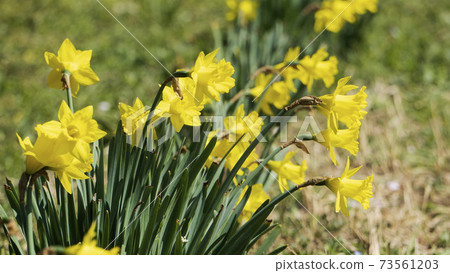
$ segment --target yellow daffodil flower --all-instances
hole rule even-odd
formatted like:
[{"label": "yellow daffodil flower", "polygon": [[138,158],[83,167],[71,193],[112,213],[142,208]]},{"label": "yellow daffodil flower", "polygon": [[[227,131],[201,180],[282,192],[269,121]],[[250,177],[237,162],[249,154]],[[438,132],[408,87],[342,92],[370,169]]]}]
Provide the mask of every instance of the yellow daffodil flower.
[{"label": "yellow daffodil flower", "polygon": [[[216,144],[208,158],[205,165],[209,168],[213,162],[218,163],[234,145],[235,141],[229,141],[229,135],[221,139],[216,142]],[[242,155],[247,149],[250,145],[250,142],[241,141],[229,152],[226,158],[224,167],[231,171],[237,163]],[[243,169],[247,168],[250,172],[251,171],[255,170],[258,164],[254,164],[258,159],[259,157],[256,152],[253,151],[247,158],[244,162],[241,169],[236,173],[239,175],[244,175]],[[207,146],[212,138],[214,136],[218,134],[219,130],[216,130],[209,133],[206,145]],[[236,179],[235,182],[236,185]]]},{"label": "yellow daffodil flower", "polygon": [[335,147],[344,149],[348,151],[353,155],[357,154],[359,150],[359,141],[358,143],[360,123],[355,123],[347,129],[338,129],[338,122],[336,116],[331,112],[327,122],[328,124],[328,128],[320,133],[324,141],[319,143],[327,148],[329,152],[331,159],[335,165],[338,165],[335,154],[334,149]]},{"label": "yellow daffodil flower", "polygon": [[263,94],[264,91],[273,78],[272,74],[266,74],[262,73],[257,76],[255,83],[255,87],[250,90],[250,94],[258,100],[261,95],[263,95],[263,97],[259,107],[265,114],[270,115],[274,115],[274,114],[271,108],[271,105],[275,106],[277,109],[281,109],[289,104],[291,98],[288,85],[283,81],[279,81],[275,82],[269,87],[264,95]]},{"label": "yellow daffodil flower", "polygon": [[259,4],[257,1],[251,0],[226,0],[226,3],[229,9],[226,15],[226,19],[229,21],[233,21],[237,19],[241,14],[243,22],[245,24],[248,22],[253,21],[256,17],[258,9]]},{"label": "yellow daffodil flower", "polygon": [[346,22],[350,23],[354,23],[356,20],[358,15],[362,15],[368,11],[372,13],[378,12],[377,11],[378,0],[327,0],[322,2],[321,7],[315,14],[315,21],[314,30],[317,32],[322,32],[325,28],[329,31],[334,32],[339,32],[344,26]]},{"label": "yellow daffodil flower", "polygon": [[298,70],[298,78],[307,88],[310,91],[312,87],[314,80],[321,79],[324,83],[326,87],[330,87],[334,82],[334,78],[338,71],[337,67],[338,61],[336,57],[332,56],[327,60],[325,60],[329,55],[323,47],[311,56],[306,56],[299,61]]},{"label": "yellow daffodil flower", "polygon": [[294,83],[294,79],[299,79],[299,71],[297,67],[298,59],[300,55],[300,47],[297,47],[293,48],[289,48],[288,52],[286,54],[283,62],[273,67],[280,72],[284,79],[284,81],[287,85],[289,90],[295,93],[296,93],[297,89],[295,87]]},{"label": "yellow daffodil flower", "polygon": [[115,247],[109,250],[106,250],[97,246],[96,233],[96,225],[94,222],[84,237],[82,243],[79,243],[76,245],[71,246],[65,249],[65,254],[70,255],[117,255],[121,249],[119,247]]},{"label": "yellow daffodil flower", "polygon": [[[196,98],[189,92],[183,92],[183,100],[174,92],[173,87],[166,86],[163,91],[163,99],[160,101],[155,110],[155,118],[166,117],[170,118],[170,120],[176,132],[179,132],[184,125],[195,126],[200,126],[200,120],[201,110],[203,109],[203,105],[198,105],[196,102]],[[185,78],[180,78],[179,81],[182,90],[194,90],[195,82],[191,79],[187,77]]]},{"label": "yellow daffodil flower", "polygon": [[[52,138],[44,132],[38,130],[38,138],[37,138],[34,146],[28,136],[23,141],[17,133],[19,143],[27,157],[26,162],[26,173],[31,175],[46,167],[53,167],[57,168],[61,166],[65,166],[66,161],[64,156],[72,151],[76,144],[76,141],[70,140],[66,132],[61,130],[57,138]],[[48,156],[45,156],[47,152]]]},{"label": "yellow daffodil flower", "polygon": [[55,172],[55,176],[59,179],[66,191],[71,194],[72,190],[71,179],[85,179],[89,178],[83,173],[88,172],[92,169],[93,158],[89,144],[105,136],[107,133],[99,129],[96,121],[92,119],[93,113],[93,107],[89,106],[73,114],[64,100],[58,112],[58,117],[60,121],[51,121],[36,126],[36,130],[38,134],[35,144],[33,145],[28,137],[23,140],[18,136],[19,142],[27,157],[26,172],[31,175],[45,168]]},{"label": "yellow daffodil flower", "polygon": [[354,4],[349,1],[345,0],[328,0],[322,2],[320,9],[315,13],[315,21],[314,30],[317,32],[322,32],[325,28],[329,31],[334,32],[338,32],[342,29],[346,22],[354,23],[356,19],[350,6]]},{"label": "yellow daffodil flower", "polygon": [[119,109],[121,117],[122,125],[124,132],[128,135],[132,135],[137,132],[135,131],[143,128],[148,117],[150,110],[146,110],[144,105],[140,99],[136,98],[133,106],[123,103],[119,103]]},{"label": "yellow daffodil flower", "polygon": [[73,137],[74,136],[69,134],[74,132],[70,132],[66,127],[63,127],[61,123],[57,121],[50,121],[36,127],[45,132],[51,138],[57,138],[61,130],[66,130],[69,136],[70,140],[76,141],[76,144],[74,148],[71,153],[79,160],[87,164],[91,164],[93,160],[93,156],[91,152],[89,143],[84,141],[81,139]]},{"label": "yellow daffodil flower", "polygon": [[234,73],[234,67],[223,59],[218,62],[215,57],[219,49],[218,49],[206,55],[202,51],[199,55],[191,72],[191,76],[196,85],[194,94],[197,105],[202,103],[207,99],[212,99],[220,102],[220,94],[224,93],[228,93],[230,89],[234,87],[236,81],[231,77]]},{"label": "yellow daffodil flower", "polygon": [[62,89],[63,87],[61,79],[64,71],[70,71],[70,83],[72,96],[76,97],[79,89],[79,85],[92,85],[100,80],[90,66],[90,62],[92,54],[92,50],[80,51],[82,50],[76,50],[74,46],[69,39],[65,39],[58,51],[58,56],[49,52],[45,52],[44,56],[47,64],[52,68],[47,80],[47,83],[49,87],[57,89]]},{"label": "yellow daffodil flower", "polygon": [[[229,154],[226,159],[225,166],[227,169],[231,171],[237,163],[246,150],[247,150],[251,143],[249,142],[239,142]],[[259,158],[259,157],[255,151],[252,151],[252,152],[246,159],[243,164],[241,168],[238,172],[237,175],[242,175],[244,174],[243,169],[248,169],[250,172],[255,170],[258,165],[259,164],[254,164]],[[227,145],[234,144],[226,140],[229,144]]]},{"label": "yellow daffodil flower", "polygon": [[[210,156],[207,166],[210,166],[214,158],[218,160],[222,159],[235,142],[240,139],[240,142],[231,151],[226,158],[225,167],[230,170],[234,167],[246,149],[250,146],[250,142],[254,140],[260,133],[263,122],[256,111],[251,112],[246,117],[243,103],[236,110],[235,116],[229,116],[225,118],[224,123],[226,136],[222,139],[218,141]],[[242,168],[249,168],[252,172],[257,166],[257,164],[251,164],[259,158],[256,153],[253,151],[243,164]],[[208,137],[208,143],[213,136],[217,135],[218,131],[211,132]],[[242,169],[238,171],[238,175],[242,175],[243,173]]]},{"label": "yellow daffodil flower", "polygon": [[[210,165],[214,162],[218,163],[225,155],[232,146],[226,139],[218,139],[214,147],[205,164],[209,169]],[[217,135],[220,130],[216,130],[209,133],[207,139],[205,146],[206,147],[210,142],[213,137]]]},{"label": "yellow daffodil flower", "polygon": [[318,97],[322,101],[321,105],[316,105],[320,112],[329,117],[330,112],[334,112],[339,121],[343,122],[347,127],[352,127],[354,123],[360,124],[360,119],[361,121],[368,112],[362,110],[367,106],[367,100],[366,102],[367,95],[365,92],[365,86],[363,86],[357,94],[353,95],[346,95],[346,93],[358,87],[357,86],[351,85],[345,85],[350,80],[350,76],[339,80],[337,87],[334,93]]},{"label": "yellow daffodil flower", "polygon": [[306,161],[304,160],[301,165],[294,164],[290,161],[295,154],[296,153],[292,151],[287,153],[282,161],[275,161],[271,160],[267,163],[267,167],[271,170],[278,174],[278,178],[279,186],[280,190],[282,193],[289,189],[287,181],[288,179],[298,185],[302,184],[305,179],[305,172],[307,169]]},{"label": "yellow daffodil flower", "polygon": [[235,141],[244,136],[241,140],[243,142],[253,141],[260,133],[262,125],[264,124],[262,118],[259,117],[258,112],[254,111],[245,116],[245,112],[243,103],[236,110],[235,116],[226,117],[224,121],[225,128],[227,129],[231,137],[229,137],[230,140]]},{"label": "yellow daffodil flower", "polygon": [[78,141],[69,136],[69,135],[65,129],[53,127],[51,131],[39,124],[36,128],[38,136],[34,145],[33,145],[28,137],[23,140],[17,135],[20,144],[26,156],[26,173],[31,175],[45,168],[55,172],[55,176],[59,179],[62,185],[68,193],[72,194],[71,178],[76,179],[85,179],[89,178],[83,173],[92,170],[91,164],[93,160],[89,162],[83,162],[76,158],[72,153]]},{"label": "yellow daffodil flower", "polygon": [[[251,218],[252,214],[254,214],[259,207],[267,200],[270,200],[270,197],[264,192],[262,184],[254,184],[251,188],[251,192],[248,200],[247,201],[239,218],[239,222],[242,222],[242,220],[247,221]],[[245,186],[238,200],[237,204],[239,204],[244,197],[248,189],[248,186]]]},{"label": "yellow daffodil flower", "polygon": [[[131,137],[131,143],[134,147],[141,139],[146,121],[147,121],[150,111],[151,110],[146,110],[146,108],[140,99],[137,97],[133,106],[123,103],[119,103],[119,109],[121,117],[122,125],[124,133]],[[152,139],[155,140],[157,139],[156,130],[152,127],[153,131]],[[154,116],[150,122],[149,126],[152,126],[152,123],[157,119]]]},{"label": "yellow daffodil flower", "polygon": [[349,216],[347,204],[347,198],[351,198],[357,201],[362,205],[363,209],[368,209],[370,206],[370,199],[373,195],[372,190],[373,175],[367,177],[363,180],[359,180],[351,179],[352,176],[356,174],[361,167],[349,170],[349,164],[350,166],[349,158],[347,158],[347,163],[344,171],[340,178],[332,178],[327,181],[326,184],[329,189],[336,194],[336,212],[342,211],[345,216]]},{"label": "yellow daffodil flower", "polygon": [[[77,143],[72,153],[75,157],[81,161],[89,164],[92,163],[92,156],[89,144],[94,142],[104,137],[106,133],[98,128],[98,123],[92,118],[93,114],[93,107],[91,106],[86,107],[74,113],[73,114],[66,102],[64,100],[59,107],[58,117],[61,122],[53,121],[47,122],[42,125],[42,129],[48,133],[54,133],[58,134],[60,129],[66,130],[69,137],[77,142]],[[56,135],[52,136],[56,138]]]},{"label": "yellow daffodil flower", "polygon": [[[219,162],[232,147],[234,143],[225,138],[216,142],[216,144],[208,159],[205,164],[209,168],[213,162]],[[248,142],[239,142],[228,154],[225,161],[225,168],[231,171],[237,163],[242,155],[251,144]],[[237,175],[243,175],[244,173],[242,169],[248,168],[250,172],[257,168],[257,164],[252,164],[259,159],[257,154],[253,151],[247,158],[242,166],[242,168],[238,171]],[[209,142],[211,137],[210,136],[206,144],[206,146]]]},{"label": "yellow daffodil flower", "polygon": [[352,6],[354,12],[360,15],[364,14],[368,11],[372,13],[376,13],[378,10],[378,4],[379,0],[354,0],[354,4]]},{"label": "yellow daffodil flower", "polygon": [[262,74],[258,74],[255,80],[255,87],[250,90],[250,94],[257,98],[262,95],[267,86],[271,81],[273,77],[273,74],[269,73],[269,74],[260,73]]}]

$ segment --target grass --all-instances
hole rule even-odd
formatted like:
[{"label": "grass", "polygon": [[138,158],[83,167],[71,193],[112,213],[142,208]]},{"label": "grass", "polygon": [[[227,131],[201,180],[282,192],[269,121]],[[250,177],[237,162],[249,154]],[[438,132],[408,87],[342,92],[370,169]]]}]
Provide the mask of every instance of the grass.
[{"label": "grass", "polygon": [[[352,202],[350,219],[333,212],[335,196],[326,189],[308,189],[296,194],[296,198],[351,252],[359,251],[365,254],[450,254],[449,181],[450,177],[448,148],[449,140],[450,97],[448,92],[450,68],[450,2],[441,0],[421,1],[381,1],[379,14],[363,17],[359,27],[347,27],[341,36],[327,34],[329,39],[338,41],[336,49],[330,42],[329,49],[339,55],[341,75],[353,75],[352,81],[368,87],[369,112],[361,128],[359,156],[352,160],[354,166],[364,164],[360,176],[375,174],[374,193],[370,209],[366,212]],[[0,2],[0,15],[3,19],[0,29],[3,40],[0,50],[0,145],[0,176],[17,178],[23,170],[23,159],[15,137],[16,131],[23,136],[34,135],[33,128],[37,123],[56,118],[56,109],[65,96],[64,92],[47,88],[45,82],[49,70],[43,58],[44,51],[56,52],[62,40],[68,36],[79,49],[93,49],[92,67],[99,75],[101,83],[81,89],[76,106],[94,104],[96,118],[105,130],[113,130],[119,115],[116,107],[119,101],[131,103],[137,95],[145,102],[151,102],[157,84],[168,75],[153,58],[95,1],[74,5],[68,0],[55,1],[44,0],[26,5],[16,2]],[[213,50],[212,24],[223,24],[224,10],[222,1],[166,0],[151,0],[120,1],[104,0],[103,4],[171,71],[191,65],[200,50]],[[278,242],[290,244],[285,254],[329,254],[346,253],[345,249],[292,197],[278,206],[272,217],[283,224],[282,234]],[[325,168],[329,174],[339,175],[344,166],[334,169],[322,146],[310,145],[308,176],[322,175]],[[2,190],[0,191],[0,203],[5,204]]]}]

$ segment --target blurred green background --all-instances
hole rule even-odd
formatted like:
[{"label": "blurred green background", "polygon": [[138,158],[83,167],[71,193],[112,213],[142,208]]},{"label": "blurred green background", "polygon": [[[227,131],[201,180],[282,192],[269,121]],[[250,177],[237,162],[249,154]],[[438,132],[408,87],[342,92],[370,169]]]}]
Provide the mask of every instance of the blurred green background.
[{"label": "blurred green background", "polygon": [[[324,191],[306,190],[298,197],[319,220],[351,250],[366,253],[401,254],[449,253],[450,234],[449,221],[449,142],[450,94],[450,2],[445,0],[380,1],[379,12],[374,15],[364,15],[355,25],[347,25],[340,34],[324,33],[313,46],[327,45],[329,53],[338,55],[340,76],[352,75],[354,83],[368,86],[369,113],[361,129],[361,151],[354,163],[365,164],[366,174],[374,173],[376,177],[374,197],[370,211],[363,213],[358,207],[350,220],[333,213],[334,197]],[[44,61],[44,51],[56,52],[66,36],[80,50],[93,49],[91,65],[101,81],[93,86],[81,87],[75,107],[95,105],[94,116],[105,130],[114,131],[119,115],[117,107],[118,102],[132,103],[137,96],[149,105],[159,84],[169,75],[142,46],[95,0],[76,3],[67,0],[17,1],[0,0],[0,158],[0,177],[6,176],[17,179],[25,166],[15,134],[35,138],[34,125],[56,118],[58,107],[66,93],[46,87],[46,79],[50,69]],[[192,66],[199,51],[213,51],[217,43],[217,30],[225,36],[232,23],[225,21],[226,6],[223,0],[208,1],[204,0],[103,0],[102,2],[169,71]],[[283,235],[279,241],[291,244],[288,253],[346,253],[293,199],[280,205],[279,213],[273,216],[284,224]],[[281,22],[285,25],[280,42],[287,46],[304,46],[314,37],[312,32],[298,29],[302,16],[312,23],[312,13],[305,15],[303,1],[285,0],[278,2],[284,9],[261,6],[262,15],[275,17],[274,26]],[[308,176],[321,175],[324,168],[331,168],[329,161],[323,160],[323,151],[313,149]],[[261,24],[266,28],[273,27],[268,20]],[[4,203],[3,191],[0,192],[0,202]],[[301,37],[301,33],[310,33],[308,37]]]},{"label": "blurred green background", "polygon": [[[93,49],[91,65],[100,78],[100,83],[86,87],[82,87],[74,106],[79,109],[88,105],[95,105],[95,118],[107,129],[114,130],[119,117],[117,105],[119,101],[131,104],[137,96],[149,105],[159,84],[169,75],[97,1],[84,1],[76,4],[72,1],[37,1],[14,2],[1,0],[0,5],[0,17],[2,21],[0,27],[1,44],[0,55],[0,137],[1,149],[0,176],[18,177],[23,168],[20,148],[17,144],[15,133],[19,132],[20,136],[34,136],[34,125],[48,120],[55,119],[59,105],[65,97],[64,92],[48,88],[45,81],[50,70],[44,59],[44,51],[56,52],[66,36],[73,42],[76,48],[82,50]],[[181,1],[176,0],[128,1],[116,1],[107,0],[101,1],[169,71],[191,65],[201,50],[209,50],[213,49],[211,25],[215,20],[222,20],[226,11],[217,2],[205,1],[200,5],[195,0]]]}]

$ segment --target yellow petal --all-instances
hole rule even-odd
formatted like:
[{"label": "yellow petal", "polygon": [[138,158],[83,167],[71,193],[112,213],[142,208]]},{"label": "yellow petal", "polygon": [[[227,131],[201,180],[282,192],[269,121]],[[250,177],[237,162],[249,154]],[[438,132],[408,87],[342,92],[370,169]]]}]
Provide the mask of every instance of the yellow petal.
[{"label": "yellow petal", "polygon": [[76,62],[81,66],[88,66],[90,65],[90,61],[92,56],[92,50],[84,50],[86,51],[77,50],[76,53]]},{"label": "yellow petal", "polygon": [[90,149],[90,145],[87,143],[81,140],[79,141],[78,141],[73,150],[72,153],[74,156],[76,158],[82,162],[90,162],[92,157],[92,155]]},{"label": "yellow petal", "polygon": [[24,155],[26,155],[26,173],[29,174],[33,174],[45,167],[45,166],[36,159],[36,155],[33,151],[33,145],[28,137],[26,137],[23,141],[21,138],[18,134],[16,134],[20,145],[24,151]]},{"label": "yellow petal", "polygon": [[53,69],[49,74],[47,80],[47,85],[52,88],[57,89],[62,89],[62,83],[61,79],[62,77],[62,73],[57,71],[58,70]]},{"label": "yellow petal", "polygon": [[64,67],[62,63],[60,62],[55,54],[49,52],[45,52],[44,55],[44,59],[45,57],[46,62],[50,67],[54,69],[58,69],[61,71],[65,70],[64,69]]},{"label": "yellow petal", "polygon": [[205,63],[209,63],[213,62],[217,54],[220,49],[221,48],[218,48],[212,52],[208,54],[204,57],[204,61]]},{"label": "yellow petal", "polygon": [[61,134],[63,129],[60,122],[56,121],[50,121],[40,125],[36,126],[36,130],[45,131],[45,135],[46,135],[51,138],[55,139],[59,138],[60,134]]},{"label": "yellow petal", "polygon": [[350,178],[359,171],[359,170],[362,166],[355,168],[349,171],[350,161],[349,162],[349,157],[347,157],[347,161],[346,166],[343,173],[342,173],[341,177],[346,178]]},{"label": "yellow petal", "polygon": [[73,71],[73,75],[76,79],[81,85],[90,85],[94,84],[99,81],[99,79],[95,72],[88,66],[84,66],[82,67],[81,67],[77,70]]},{"label": "yellow petal", "polygon": [[74,46],[68,38],[66,38],[63,42],[61,46],[58,51],[58,56],[62,62],[71,62],[75,60],[76,54],[76,50]]},{"label": "yellow petal", "polygon": [[[108,134],[104,131],[98,128],[95,128],[94,130],[93,128],[90,134],[90,139],[86,139],[91,143],[102,138]],[[93,141],[91,140],[94,139]]]},{"label": "yellow petal", "polygon": [[178,97],[173,90],[173,88],[171,87],[165,86],[164,90],[163,91],[163,101],[168,102],[172,102],[170,101],[174,100],[178,99]]},{"label": "yellow petal", "polygon": [[[346,172],[345,177],[349,177],[348,178],[353,176],[354,175],[360,170],[362,166],[360,166],[358,167],[353,169]],[[344,175],[343,176],[344,178]]]},{"label": "yellow petal", "polygon": [[24,152],[29,151],[33,149],[33,145],[30,140],[29,137],[26,137],[26,138],[22,140],[22,139],[18,133],[16,133],[16,135],[18,139],[20,145]]},{"label": "yellow petal", "polygon": [[58,113],[58,118],[63,125],[66,126],[73,118],[73,114],[66,102],[66,101],[63,100],[60,106]]},{"label": "yellow petal", "polygon": [[97,223],[93,222],[90,227],[88,231],[83,238],[83,244],[87,244],[90,245],[94,240],[96,236],[96,224]]},{"label": "yellow petal", "polygon": [[179,132],[182,128],[184,124],[182,118],[177,115],[171,115],[170,118],[170,120],[176,132]]},{"label": "yellow petal", "polygon": [[288,64],[294,61],[299,57],[300,53],[300,47],[298,46],[294,48],[289,48],[289,49],[285,56],[284,61],[284,62]]},{"label": "yellow petal", "polygon": [[[270,197],[264,192],[263,185],[261,184],[254,184],[251,188],[251,192],[242,212],[243,219],[247,221],[251,216],[266,200],[270,200]],[[241,193],[241,194],[237,202],[238,205],[245,195],[248,189],[248,186],[246,186]]]},{"label": "yellow petal", "polygon": [[83,180],[84,179],[88,179],[89,177],[82,172],[75,166],[72,165],[64,169],[64,173],[67,174],[68,177],[75,179]]},{"label": "yellow petal", "polygon": [[343,214],[347,217],[349,217],[348,207],[347,204],[347,200],[345,196],[343,196],[338,190],[337,194],[336,205],[336,212],[342,211]]},{"label": "yellow petal", "polygon": [[288,191],[289,187],[287,183],[287,179],[284,177],[279,175],[278,178],[279,186],[281,193],[284,193],[287,189]]},{"label": "yellow petal", "polygon": [[280,164],[285,164],[289,162],[296,153],[297,152],[291,151],[287,153],[282,161],[282,163]]},{"label": "yellow petal", "polygon": [[35,128],[38,134],[38,136],[35,142],[34,149],[36,154],[43,157],[47,154],[54,155],[62,155],[68,153],[72,151],[76,144],[76,140],[71,140],[66,130],[61,128],[59,130],[57,127],[58,122],[52,121],[47,123],[44,125],[37,125]]},{"label": "yellow petal", "polygon": [[93,116],[93,106],[92,105],[85,107],[74,114],[74,118],[87,120],[91,120]]},{"label": "yellow petal", "polygon": [[79,90],[79,83],[73,75],[71,75],[70,78],[71,93],[74,98],[78,97],[77,96],[77,94]]},{"label": "yellow petal", "polygon": [[23,153],[27,156],[26,161],[26,173],[31,175],[37,173],[37,172],[45,167],[47,167],[46,166],[37,160],[36,155],[31,153],[32,152],[26,152],[28,153]]},{"label": "yellow petal", "polygon": [[155,109],[155,111],[154,115],[160,117],[164,115],[162,114],[169,113],[170,109],[170,103],[165,101],[160,101]]},{"label": "yellow petal", "polygon": [[59,180],[64,189],[70,194],[72,194],[72,186],[71,181],[67,174],[68,173],[66,173],[62,171],[57,171],[59,172],[55,172],[55,175]]},{"label": "yellow petal", "polygon": [[237,109],[235,114],[236,118],[243,118],[245,114],[244,105],[245,104],[241,104]]}]

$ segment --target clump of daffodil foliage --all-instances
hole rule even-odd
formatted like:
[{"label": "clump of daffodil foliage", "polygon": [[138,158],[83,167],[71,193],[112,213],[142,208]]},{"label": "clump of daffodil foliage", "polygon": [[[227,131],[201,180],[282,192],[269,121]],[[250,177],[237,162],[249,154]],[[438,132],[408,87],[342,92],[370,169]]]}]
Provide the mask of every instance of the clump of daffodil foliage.
[{"label": "clump of daffodil foliage", "polygon": [[[107,135],[93,118],[94,110],[92,106],[76,108],[72,100],[78,95],[81,85],[87,86],[98,82],[99,78],[90,66],[92,50],[77,50],[69,39],[64,40],[56,55],[45,51],[44,58],[51,69],[47,83],[49,87],[65,90],[67,98],[55,112],[55,119],[35,126],[36,135],[24,137],[17,135],[25,160],[25,168],[17,186],[7,179],[5,191],[21,236],[12,233],[8,213],[0,206],[0,219],[9,241],[9,250],[11,254],[164,254],[276,254],[284,250],[286,245],[270,248],[280,232],[280,226],[268,217],[277,204],[301,188],[312,186],[327,186],[336,196],[335,210],[349,216],[347,197],[356,200],[365,209],[369,209],[372,190],[373,175],[362,179],[352,179],[359,169],[350,169],[349,157],[341,177],[330,177],[326,172],[319,177],[308,177],[307,159],[298,162],[298,157],[308,152],[305,142],[317,143],[329,152],[331,167],[339,163],[336,153],[346,151],[355,156],[359,151],[359,130],[367,111],[367,95],[364,88],[349,84],[350,77],[338,78],[338,58],[330,55],[324,46],[302,55],[301,46],[284,47],[282,58],[279,48],[271,55],[271,47],[277,42],[277,31],[266,34],[274,40],[258,39],[259,13],[264,6],[258,1],[226,1],[228,11],[225,18],[236,23],[228,33],[228,45],[208,53],[200,52],[191,69],[176,71],[159,84],[159,89],[153,102],[144,102],[135,97],[133,104],[119,103],[120,121],[108,144],[103,138]],[[353,23],[359,15],[377,10],[377,0],[342,1],[327,0],[316,10],[314,30],[338,32],[345,22]],[[305,109],[319,113],[326,119],[326,129],[290,135],[286,141],[281,138],[282,123],[273,121],[296,116]],[[254,32],[247,41],[234,40],[250,28]],[[267,181],[277,181],[274,193]],[[256,243],[264,238],[265,243]]]}]

